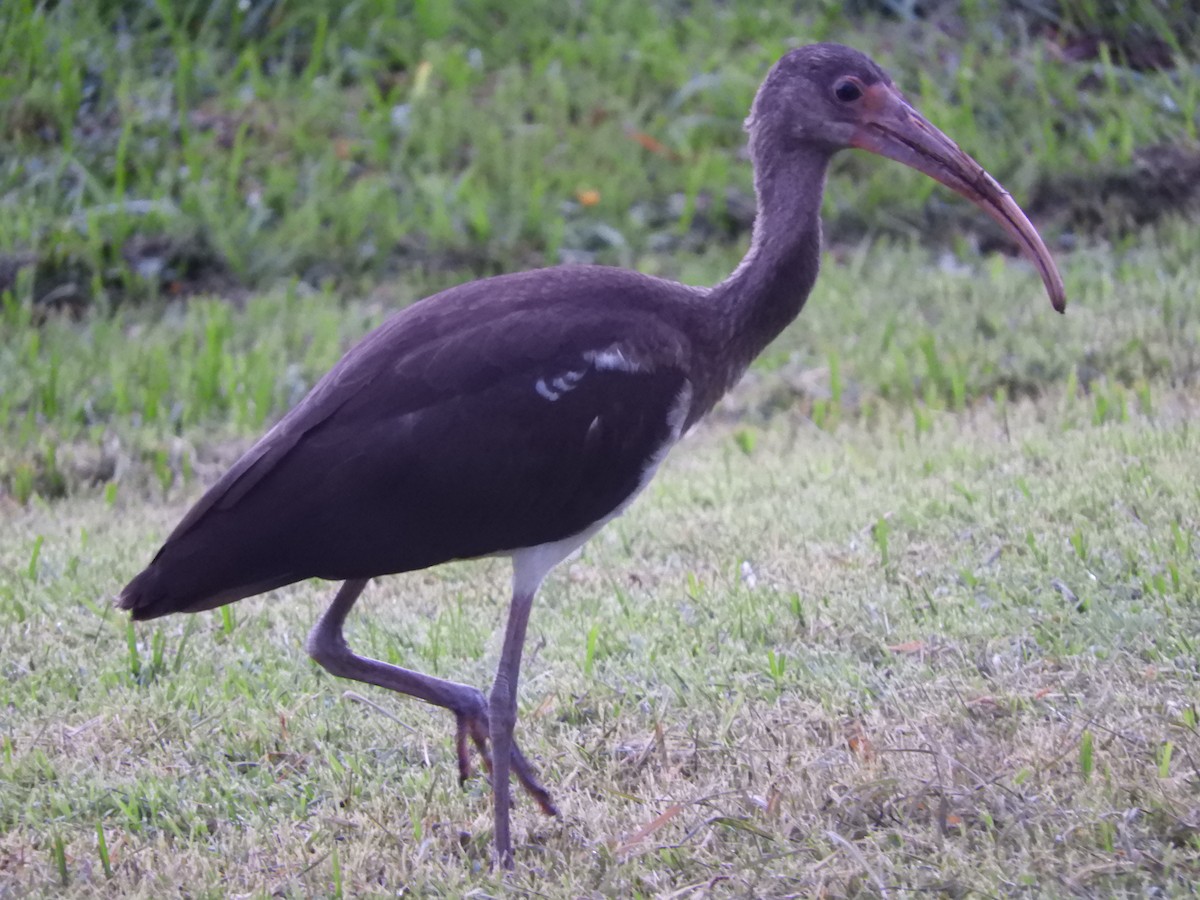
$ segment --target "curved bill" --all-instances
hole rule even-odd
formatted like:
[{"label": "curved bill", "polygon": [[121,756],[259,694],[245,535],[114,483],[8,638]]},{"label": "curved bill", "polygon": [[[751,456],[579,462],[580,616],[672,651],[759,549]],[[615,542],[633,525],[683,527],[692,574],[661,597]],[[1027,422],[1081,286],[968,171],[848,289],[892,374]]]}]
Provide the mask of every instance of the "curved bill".
[{"label": "curved bill", "polygon": [[896,89],[889,85],[875,84],[864,90],[862,122],[851,139],[851,145],[898,161],[928,175],[970,200],[990,215],[1015,239],[1039,270],[1054,309],[1060,313],[1065,310],[1066,300],[1064,284],[1052,257],[1032,223],[1004,188],[984,169],[949,138],[908,105]]}]

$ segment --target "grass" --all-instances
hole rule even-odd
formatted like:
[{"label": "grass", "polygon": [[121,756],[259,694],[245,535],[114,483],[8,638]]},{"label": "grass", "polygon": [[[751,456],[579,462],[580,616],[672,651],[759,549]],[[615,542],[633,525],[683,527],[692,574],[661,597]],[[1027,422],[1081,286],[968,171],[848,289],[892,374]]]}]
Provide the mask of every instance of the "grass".
[{"label": "grass", "polygon": [[[522,738],[554,785],[565,816],[549,823],[522,803],[517,819],[521,866],[513,885],[561,896],[602,893],[660,895],[713,882],[718,895],[771,895],[915,890],[1108,894],[1156,885],[1183,894],[1200,867],[1196,711],[1197,552],[1195,391],[1161,389],[1155,415],[1095,422],[1084,400],[1058,395],[960,414],[938,413],[918,438],[904,415],[843,424],[833,436],[794,414],[772,418],[747,459],[729,427],[714,424],[683,447],[649,495],[552,581],[537,607],[523,687]],[[0,765],[0,872],[15,893],[106,890],[149,896],[174,892],[183,872],[192,894],[317,894],[407,890],[455,894],[494,883],[486,868],[490,824],[485,782],[456,788],[449,720],[419,705],[372,692],[368,706],[305,660],[300,643],[330,591],[313,583],[238,604],[229,620],[214,612],[133,631],[105,599],[184,508],[182,501],[109,505],[98,498],[33,505],[4,525],[0,624],[9,692]],[[378,583],[354,620],[351,639],[362,652],[475,683],[488,682],[505,595],[505,566],[497,562],[458,565]]]},{"label": "grass", "polygon": [[[1088,391],[1100,417],[1121,416],[1121,407],[1153,405],[1151,384],[1165,379],[1192,383],[1200,369],[1200,318],[1194,291],[1200,269],[1189,249],[1188,226],[1163,226],[1123,252],[1092,248],[1062,261],[1073,307],[1063,320],[1052,314],[1031,269],[1001,258],[945,274],[929,267],[926,250],[864,243],[839,264],[830,261],[800,323],[768,350],[749,377],[759,389],[745,393],[734,412],[752,421],[795,406],[831,428],[846,417],[873,417],[886,408],[906,408],[918,423],[936,410],[962,411],[984,399],[1033,397],[1051,388]],[[185,482],[191,470],[206,467],[201,426],[230,438],[252,434],[291,405],[363,333],[413,296],[406,288],[382,289],[368,302],[340,306],[334,294],[293,287],[250,298],[240,312],[222,300],[198,301],[149,316],[134,308],[76,321],[60,317],[32,328],[28,306],[12,305],[0,317],[14,338],[0,345],[0,410],[8,424],[9,442],[0,452],[0,482],[21,503],[35,492],[52,497],[114,485],[152,477],[164,490]],[[710,284],[733,267],[733,252],[681,259],[686,280]]]},{"label": "grass", "polygon": [[[0,71],[15,73],[0,85],[0,187],[7,215],[0,217],[0,247],[16,251],[10,266],[32,270],[21,293],[52,306],[118,305],[172,293],[270,287],[283,278],[358,288],[396,275],[437,280],[446,269],[483,272],[583,258],[628,264],[656,248],[736,243],[748,227],[749,171],[738,162],[745,111],[766,67],[792,44],[823,39],[850,41],[879,56],[924,110],[1023,198],[1068,177],[1102,179],[1131,169],[1139,148],[1196,140],[1200,94],[1194,72],[1200,37],[1177,0],[1158,0],[1106,18],[1101,5],[941,5],[925,20],[847,15],[838,4],[816,4],[807,13],[776,5],[618,1],[593,4],[414,3],[404,16],[378,1],[332,9],[318,1],[208,4],[119,2],[41,6],[25,0],[0,12]],[[830,191],[827,217],[833,238],[883,232],[910,237],[936,230],[947,242],[973,226],[919,177],[847,157]],[[1118,203],[1085,203],[1091,227],[1113,236],[1136,224]],[[1075,36],[1106,28],[1113,41],[1073,65],[1061,60]],[[1128,58],[1141,42],[1159,42],[1175,65],[1136,70]],[[1078,227],[1069,191],[1057,192],[1065,231]]]},{"label": "grass", "polygon": [[[1109,201],[1110,174],[1137,181],[1150,149],[1196,140],[1198,35],[1175,0],[1128,4],[816,4],[799,11],[763,4],[413,2],[397,17],[380,4],[112,2],[4,5],[0,21],[0,681],[0,896],[533,895],[550,896],[1189,895],[1200,875],[1200,743],[1196,711],[1200,530],[1196,482],[1200,298],[1193,222]],[[439,711],[330,678],[302,653],[303,638],[330,595],[329,585],[302,584],[214,612],[133,628],[109,603],[198,494],[354,342],[392,310],[452,282],[549,261],[595,259],[704,284],[721,278],[744,250],[750,172],[739,158],[744,110],[765,67],[789,45],[817,38],[851,41],[883,60],[922,109],[1024,199],[1041,197],[1073,305],[1055,317],[1027,265],[1002,255],[970,207],[885,162],[847,155],[833,175],[826,209],[830,250],[809,307],[669,463],[644,498],[553,577],[537,602],[524,672],[520,732],[565,814],[551,822],[518,803],[518,872],[505,881],[487,869],[492,824],[485,780],[457,787],[450,724]],[[363,653],[482,686],[492,677],[507,589],[506,565],[486,560],[377,582],[351,621],[351,642]]]},{"label": "grass", "polygon": [[[1194,321],[1172,322],[1193,271],[1182,237],[1141,240],[1147,202],[1121,195],[1132,183],[1154,209],[1188,201],[1186,170],[1156,187],[1138,182],[1148,148],[1191,146],[1197,125],[1197,33],[1168,0],[1113,15],[1104,3],[1002,13],[992,6],[936,7],[923,21],[901,4],[890,18],[819,7],[805,15],[743,3],[698,5],[683,17],[671,3],[523,4],[521,12],[482,2],[413,7],[411,17],[384,16],[378,3],[355,4],[336,14],[318,3],[108,4],[8,5],[0,15],[0,134],[0,294],[0,418],[6,422],[0,483],[22,503],[34,493],[55,497],[110,477],[127,458],[152,469],[163,486],[179,478],[180,436],[199,425],[245,435],[282,413],[356,336],[394,307],[476,275],[560,261],[599,260],[704,284],[734,266],[749,227],[750,170],[740,159],[743,116],[763,70],[789,45],[818,38],[850,40],[881,57],[929,116],[983,160],[1020,198],[1053,201],[1042,213],[1063,245],[1089,247],[1073,270],[1073,292],[1144,252],[1161,252],[1177,283],[1145,286],[1148,313],[1162,322],[1127,321],[1125,299],[1101,292],[1107,312],[1122,307],[1117,339],[1075,373],[1086,385],[1099,376],[1137,392],[1154,373],[1193,368]],[[846,154],[830,184],[825,216],[830,243],[849,262],[838,288],[850,295],[865,265],[880,265],[880,236],[903,248],[918,242],[966,268],[952,289],[964,295],[951,323],[921,278],[895,310],[855,302],[860,315],[813,317],[798,352],[806,369],[814,357],[839,375],[838,399],[815,398],[818,419],[861,397],[962,407],[981,396],[1030,394],[1069,375],[1057,333],[1043,332],[1041,348],[1013,348],[1030,333],[996,307],[992,279],[974,286],[979,244],[999,246],[984,219],[925,179],[861,154]],[[1068,65],[1060,57],[1097,28],[1112,38],[1092,56]],[[1136,50],[1163,46],[1174,64],[1136,70]],[[928,262],[925,249],[889,255],[899,277]],[[896,335],[896,322],[919,307],[930,328]],[[1079,314],[1068,327],[1072,341],[1091,342],[1093,323]],[[89,444],[83,462],[67,460],[62,444]],[[1012,295],[1003,300],[1025,317],[1034,313]],[[204,294],[224,299],[180,306]]]},{"label": "grass", "polygon": [[[555,788],[565,819],[548,823],[521,805],[519,886],[551,894],[665,894],[711,883],[718,895],[888,891],[1118,893],[1155,885],[1182,894],[1198,873],[1195,607],[1200,577],[1194,479],[1197,317],[1194,267],[1182,225],[1154,232],[1124,255],[1081,254],[1067,261],[1074,305],[1065,319],[1048,311],[1032,273],[1015,264],[982,268],[974,279],[921,266],[922,252],[878,245],[868,259],[829,260],[813,305],[670,464],[651,492],[553,580],[539,602],[523,686],[522,737]],[[491,829],[485,782],[458,791],[447,717],[418,705],[333,682],[303,656],[302,640],[330,590],[306,584],[223,610],[133,630],[107,600],[257,426],[232,404],[154,423],[121,417],[54,447],[60,470],[80,472],[115,437],[114,479],[90,486],[78,476],[64,497],[9,500],[0,539],[0,640],[9,688],[0,749],[0,872],[13,892],[170,894],[183,872],[195,895],[395,891],[458,893],[496,885],[485,869]],[[472,683],[488,684],[506,592],[505,565],[485,561],[385,581],[370,589],[350,638],[364,653]],[[282,291],[251,300],[224,341],[220,371],[246,371],[256,353],[290,360],[300,385],[383,312],[381,303],[336,308],[319,295]],[[234,314],[220,304],[191,304],[183,316],[48,323],[33,334],[63,346],[60,381],[72,399],[101,325],[140,339],[110,364],[114,384],[143,384],[123,371],[145,354],[181,361]],[[163,396],[202,395],[183,363]],[[994,380],[1004,369],[1026,373],[1029,391]],[[161,479],[154,462],[175,441]]]}]

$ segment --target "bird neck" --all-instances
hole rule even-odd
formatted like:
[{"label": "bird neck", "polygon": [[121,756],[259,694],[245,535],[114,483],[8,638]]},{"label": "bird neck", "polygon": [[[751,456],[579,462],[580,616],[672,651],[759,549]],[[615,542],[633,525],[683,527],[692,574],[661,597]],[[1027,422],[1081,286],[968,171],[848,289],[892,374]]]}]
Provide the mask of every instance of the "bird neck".
[{"label": "bird neck", "polygon": [[755,184],[758,206],[750,248],[735,271],[712,290],[711,301],[720,313],[720,352],[726,363],[726,389],[730,388],[757,355],[799,314],[815,281],[819,265],[821,235],[820,210],[830,154],[821,148],[801,146],[774,153],[769,147],[755,153]]}]

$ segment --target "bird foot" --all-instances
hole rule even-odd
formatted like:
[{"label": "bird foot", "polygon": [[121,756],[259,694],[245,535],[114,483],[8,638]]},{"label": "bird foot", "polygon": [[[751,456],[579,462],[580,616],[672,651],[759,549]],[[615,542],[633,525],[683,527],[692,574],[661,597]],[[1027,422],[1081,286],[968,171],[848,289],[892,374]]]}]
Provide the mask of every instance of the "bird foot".
[{"label": "bird foot", "polygon": [[[472,773],[468,741],[473,744],[480,754],[485,771],[490,775],[493,769],[491,754],[488,746],[489,726],[486,714],[474,714],[456,713],[456,739],[460,784],[465,783]],[[532,797],[544,814],[556,817],[559,813],[548,791],[541,783],[529,762],[514,741],[512,749],[510,766],[524,790]]]}]

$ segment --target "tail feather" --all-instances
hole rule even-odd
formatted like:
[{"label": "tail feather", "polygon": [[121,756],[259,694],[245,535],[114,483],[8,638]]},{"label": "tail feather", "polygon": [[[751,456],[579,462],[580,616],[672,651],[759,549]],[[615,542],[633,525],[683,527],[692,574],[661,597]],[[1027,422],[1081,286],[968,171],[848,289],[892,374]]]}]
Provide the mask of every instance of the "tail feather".
[{"label": "tail feather", "polygon": [[305,577],[291,572],[265,579],[229,586],[227,582],[219,587],[199,584],[200,578],[166,578],[161,564],[156,560],[132,580],[119,594],[116,603],[119,608],[130,612],[134,620],[148,620],[176,613],[192,613],[208,610],[293,583]]},{"label": "tail feather", "polygon": [[156,618],[177,611],[164,590],[156,567],[152,564],[135,577],[121,592],[117,599],[117,606],[121,609],[130,611],[134,620],[142,620]]}]

